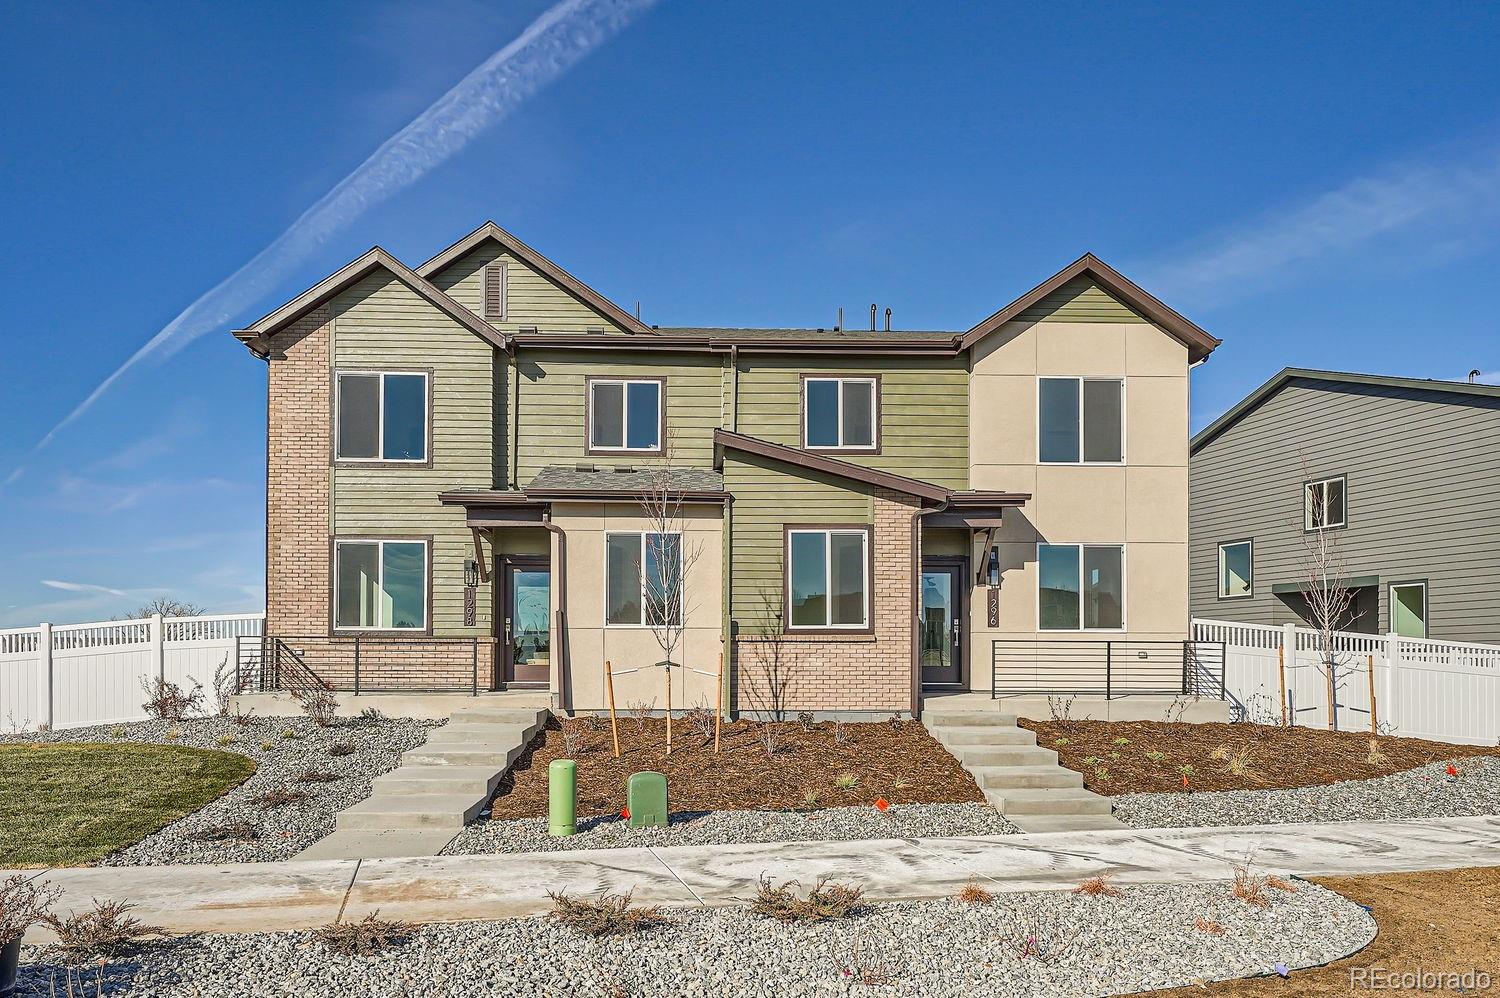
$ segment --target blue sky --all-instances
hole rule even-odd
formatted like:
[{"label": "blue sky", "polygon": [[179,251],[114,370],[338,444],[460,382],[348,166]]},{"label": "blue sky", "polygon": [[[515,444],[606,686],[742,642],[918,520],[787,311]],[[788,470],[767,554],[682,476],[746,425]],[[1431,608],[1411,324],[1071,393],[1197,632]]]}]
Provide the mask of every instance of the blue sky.
[{"label": "blue sky", "polygon": [[[1338,5],[1017,5],[579,0],[562,12],[543,2],[383,4],[156,4],[148,17],[131,5],[12,5],[0,43],[0,177],[7,205],[0,240],[9,271],[0,420],[0,627],[110,617],[161,593],[227,611],[263,605],[264,368],[222,331],[288,299],[377,242],[413,264],[492,217],[608,295],[659,324],[828,325],[841,304],[855,316],[875,300],[907,328],[964,328],[1090,249],[1226,341],[1194,379],[1195,429],[1287,364],[1457,379],[1475,367],[1500,382],[1500,329],[1493,306],[1500,233],[1500,6],[1474,4]],[[477,104],[430,107],[550,10],[557,47],[478,79]],[[56,428],[139,350],[213,288],[217,297],[188,315],[77,417]],[[462,128],[431,127],[359,170],[393,135],[435,113],[463,113]]]}]

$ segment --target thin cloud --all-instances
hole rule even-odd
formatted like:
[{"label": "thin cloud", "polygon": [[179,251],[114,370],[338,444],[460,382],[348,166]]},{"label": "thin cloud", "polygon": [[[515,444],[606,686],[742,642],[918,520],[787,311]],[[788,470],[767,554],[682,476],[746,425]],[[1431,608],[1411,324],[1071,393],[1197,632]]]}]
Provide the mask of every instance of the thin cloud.
[{"label": "thin cloud", "polygon": [[[656,0],[561,0],[383,144],[359,166],[295,220],[285,232],[243,266],[191,304],[112,373],[39,441],[32,454],[47,446],[58,433],[90,409],[126,372],[156,354],[165,359],[211,329],[221,328],[260,299],[329,238],[373,206],[415,182],[465,147],[471,140],[512,113],[521,104],[623,28],[637,14],[651,6]],[[22,474],[19,467],[6,480],[7,485]]]},{"label": "thin cloud", "polygon": [[1242,230],[1213,237],[1197,246],[1187,247],[1141,268],[1149,284],[1180,300],[1219,301],[1265,283],[1290,278],[1316,265],[1335,261],[1378,242],[1379,253],[1415,259],[1473,251],[1491,242],[1500,212],[1500,147],[1490,145],[1480,151],[1399,163],[1349,181],[1307,201],[1272,212]]},{"label": "thin cloud", "polygon": [[117,597],[127,597],[131,595],[126,591],[95,584],[70,582],[57,580],[43,579],[40,584],[48,587],[69,592],[104,594]]}]

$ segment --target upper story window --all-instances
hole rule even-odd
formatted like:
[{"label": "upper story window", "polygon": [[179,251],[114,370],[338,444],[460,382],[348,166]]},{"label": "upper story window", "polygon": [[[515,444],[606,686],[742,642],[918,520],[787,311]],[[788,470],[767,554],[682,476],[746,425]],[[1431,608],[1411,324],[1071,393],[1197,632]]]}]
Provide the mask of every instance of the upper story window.
[{"label": "upper story window", "polygon": [[804,447],[814,449],[874,450],[878,445],[878,379],[871,377],[805,377],[804,382]]},{"label": "upper story window", "polygon": [[1045,377],[1038,380],[1038,459],[1040,463],[1118,464],[1124,461],[1123,381],[1118,379],[1063,377]]},{"label": "upper story window", "polygon": [[843,529],[792,528],[787,531],[786,575],[787,629],[867,629],[870,625],[869,593],[871,589],[869,539],[870,531],[861,526]]},{"label": "upper story window", "polygon": [[1346,481],[1343,475],[1307,483],[1304,489],[1304,525],[1306,530],[1311,531],[1346,526]]},{"label": "upper story window", "polygon": [[424,630],[426,626],[428,557],[426,541],[361,539],[335,542],[336,603],[335,626],[340,629],[403,630]]},{"label": "upper story window", "polygon": [[1218,549],[1218,569],[1219,583],[1218,596],[1223,599],[1253,597],[1253,541],[1246,540],[1219,544]]},{"label": "upper story window", "polygon": [[589,379],[587,395],[589,451],[659,452],[662,448],[663,422],[663,382],[659,380]]},{"label": "upper story window", "polygon": [[1116,545],[1038,544],[1038,629],[1043,630],[1118,630],[1124,627],[1124,548]]},{"label": "upper story window", "polygon": [[681,625],[685,567],[680,533],[629,532],[606,534],[605,612],[607,626],[675,627]]},{"label": "upper story window", "polygon": [[429,374],[417,372],[338,372],[337,377],[336,438],[336,460],[348,461],[423,463],[428,459],[428,418]]}]

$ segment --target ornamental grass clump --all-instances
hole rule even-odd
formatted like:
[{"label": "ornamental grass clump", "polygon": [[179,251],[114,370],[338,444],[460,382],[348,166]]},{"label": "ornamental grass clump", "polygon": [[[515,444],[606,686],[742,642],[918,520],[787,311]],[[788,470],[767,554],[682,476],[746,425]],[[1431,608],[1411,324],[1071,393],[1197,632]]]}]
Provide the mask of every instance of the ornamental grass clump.
[{"label": "ornamental grass clump", "polygon": [[416,931],[416,926],[405,921],[380,919],[377,908],[359,921],[349,922],[334,922],[312,931],[313,939],[331,952],[341,956],[371,956],[403,943]]},{"label": "ornamental grass clump", "polygon": [[1088,896],[1099,896],[1116,898],[1123,896],[1123,891],[1112,883],[1111,874],[1106,873],[1087,878],[1074,887],[1072,893]]},{"label": "ornamental grass clump", "polygon": [[249,802],[257,805],[264,809],[280,808],[306,800],[309,796],[307,792],[298,788],[279,787],[266,790],[249,798]]},{"label": "ornamental grass clump", "polygon": [[554,903],[553,919],[580,933],[595,937],[631,935],[669,921],[656,906],[631,906],[632,891],[621,894],[603,894],[597,897],[570,896],[564,891],[555,892],[549,891],[548,895]]},{"label": "ornamental grass clump", "polygon": [[799,896],[795,889],[799,882],[792,880],[778,886],[762,876],[757,894],[750,905],[753,913],[782,922],[817,922],[847,918],[863,910],[862,888],[821,878],[805,898]]},{"label": "ornamental grass clump", "polygon": [[94,908],[63,918],[48,913],[40,921],[57,936],[56,948],[69,960],[78,961],[87,958],[113,959],[132,951],[145,937],[166,935],[164,928],[143,923],[128,913],[137,905],[119,901],[94,899]]},{"label": "ornamental grass clump", "polygon": [[995,899],[994,893],[981,887],[974,878],[970,878],[955,899],[961,903],[973,906],[987,906],[993,904]]},{"label": "ornamental grass clump", "polygon": [[325,783],[338,781],[344,778],[340,774],[327,771],[310,769],[302,772],[297,778],[297,782],[305,784]]}]

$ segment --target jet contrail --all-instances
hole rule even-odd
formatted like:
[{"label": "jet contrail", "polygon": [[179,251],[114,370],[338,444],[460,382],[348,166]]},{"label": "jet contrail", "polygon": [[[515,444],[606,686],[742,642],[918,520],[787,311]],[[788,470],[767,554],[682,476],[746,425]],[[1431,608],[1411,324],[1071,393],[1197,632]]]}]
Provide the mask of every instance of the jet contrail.
[{"label": "jet contrail", "polygon": [[[222,327],[255,302],[322,243],[374,205],[420,179],[624,27],[632,17],[652,5],[656,0],[561,0],[382,145],[345,178],[295,220],[286,231],[239,269],[198,298],[131,356],[39,441],[32,454],[47,446],[59,432],[91,408],[122,375],[155,353],[169,356],[209,330]],[[25,467],[17,467],[5,481],[7,485],[19,478]]]}]

